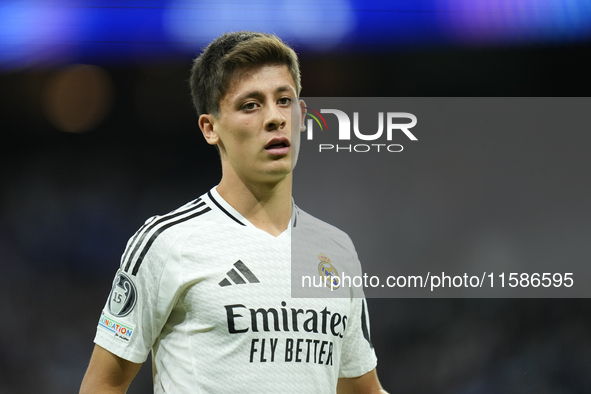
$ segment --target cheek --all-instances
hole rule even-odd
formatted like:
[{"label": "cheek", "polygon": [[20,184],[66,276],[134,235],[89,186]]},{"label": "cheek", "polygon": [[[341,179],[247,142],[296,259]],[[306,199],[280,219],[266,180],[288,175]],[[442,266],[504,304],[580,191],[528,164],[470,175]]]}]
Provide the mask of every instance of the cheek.
[{"label": "cheek", "polygon": [[251,126],[249,121],[243,121],[241,122],[228,122],[223,125],[223,131],[220,136],[222,140],[226,145],[230,145],[239,143],[243,143],[251,137],[247,131]]},{"label": "cheek", "polygon": [[227,125],[224,129],[224,133],[220,137],[226,151],[231,152],[232,157],[233,156],[239,157],[259,149],[258,148],[259,144],[258,135],[254,128],[255,121],[242,121]]},{"label": "cheek", "polygon": [[255,134],[251,131],[252,127],[252,121],[244,121],[246,122],[241,122],[235,130],[235,137],[238,141],[242,142],[246,142],[253,139]]}]

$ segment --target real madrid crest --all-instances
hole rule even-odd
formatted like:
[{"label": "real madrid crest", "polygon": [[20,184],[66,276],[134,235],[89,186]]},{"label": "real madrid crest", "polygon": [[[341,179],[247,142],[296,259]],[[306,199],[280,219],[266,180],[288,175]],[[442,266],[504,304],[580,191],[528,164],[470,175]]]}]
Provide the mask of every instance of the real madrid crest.
[{"label": "real madrid crest", "polygon": [[135,306],[137,299],[137,294],[136,287],[128,276],[122,272],[116,276],[109,298],[108,307],[111,314],[117,317],[127,316]]},{"label": "real madrid crest", "polygon": [[322,280],[323,280],[327,287],[331,287],[331,289],[336,289],[340,287],[340,280],[337,269],[332,265],[330,258],[322,253],[318,253],[317,257],[320,261],[318,268],[319,274]]}]

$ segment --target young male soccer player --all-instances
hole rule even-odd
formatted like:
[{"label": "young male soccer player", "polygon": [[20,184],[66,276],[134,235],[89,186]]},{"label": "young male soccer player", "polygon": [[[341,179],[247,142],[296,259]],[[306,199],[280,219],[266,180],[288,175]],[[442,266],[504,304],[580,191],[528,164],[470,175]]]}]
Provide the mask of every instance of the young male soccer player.
[{"label": "young male soccer player", "polygon": [[291,236],[297,232],[310,241],[311,272],[318,271],[319,263],[326,268],[345,260],[359,265],[352,243],[344,233],[306,214],[291,202],[292,169],[297,159],[304,103],[299,100],[300,80],[298,61],[295,52],[275,36],[247,31],[224,35],[212,42],[194,62],[191,77],[191,87],[201,130],[207,142],[218,147],[221,158],[223,174],[219,185],[197,199],[166,215],[150,218],[128,242],[107,303],[100,318],[95,339],[96,345],[80,393],[124,393],[151,350],[153,355],[154,392],[162,393],[383,393],[375,371],[376,359],[369,338],[367,309],[363,298],[290,298]]}]

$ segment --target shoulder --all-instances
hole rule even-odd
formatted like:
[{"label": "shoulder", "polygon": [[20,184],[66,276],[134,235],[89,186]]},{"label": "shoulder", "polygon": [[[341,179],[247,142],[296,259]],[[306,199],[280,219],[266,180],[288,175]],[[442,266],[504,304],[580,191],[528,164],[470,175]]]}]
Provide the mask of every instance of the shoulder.
[{"label": "shoulder", "polygon": [[354,246],[352,241],[348,234],[335,226],[315,217],[296,206],[294,206],[296,210],[296,221],[294,227],[309,234],[311,234],[316,237],[327,238],[347,249],[354,251]]},{"label": "shoulder", "polygon": [[212,211],[211,204],[202,196],[166,214],[150,217],[129,240],[122,258],[121,268],[125,271],[135,275],[146,260],[163,260],[170,254],[170,250],[180,241],[187,236],[201,229],[206,229],[211,226],[211,215],[207,215]]},{"label": "shoulder", "polygon": [[[321,277],[330,278],[341,275],[358,276],[362,274],[361,264],[354,246],[349,236],[342,230],[305,212],[298,208],[295,223],[292,230],[291,245],[292,278],[303,278],[307,278],[311,272],[318,272]],[[322,287],[317,288],[302,286],[299,295],[307,297],[325,297]],[[340,296],[358,296],[347,291],[359,292],[356,288],[351,289],[343,286],[340,291]],[[300,285],[292,286],[292,289],[301,287]]]},{"label": "shoulder", "polygon": [[212,220],[211,210],[212,212],[212,204],[202,196],[178,208],[163,215],[159,215],[149,218],[136,234],[141,236],[146,244],[163,243],[169,243],[184,233],[194,231],[211,225]]}]

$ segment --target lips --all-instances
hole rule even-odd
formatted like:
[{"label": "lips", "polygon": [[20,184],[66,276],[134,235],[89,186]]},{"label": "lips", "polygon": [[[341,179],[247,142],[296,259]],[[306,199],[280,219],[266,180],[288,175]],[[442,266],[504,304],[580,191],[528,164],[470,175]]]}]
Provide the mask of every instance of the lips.
[{"label": "lips", "polygon": [[265,145],[265,150],[269,153],[275,155],[280,155],[287,154],[290,149],[290,143],[288,139],[284,137],[277,137],[279,138],[274,138]]}]

